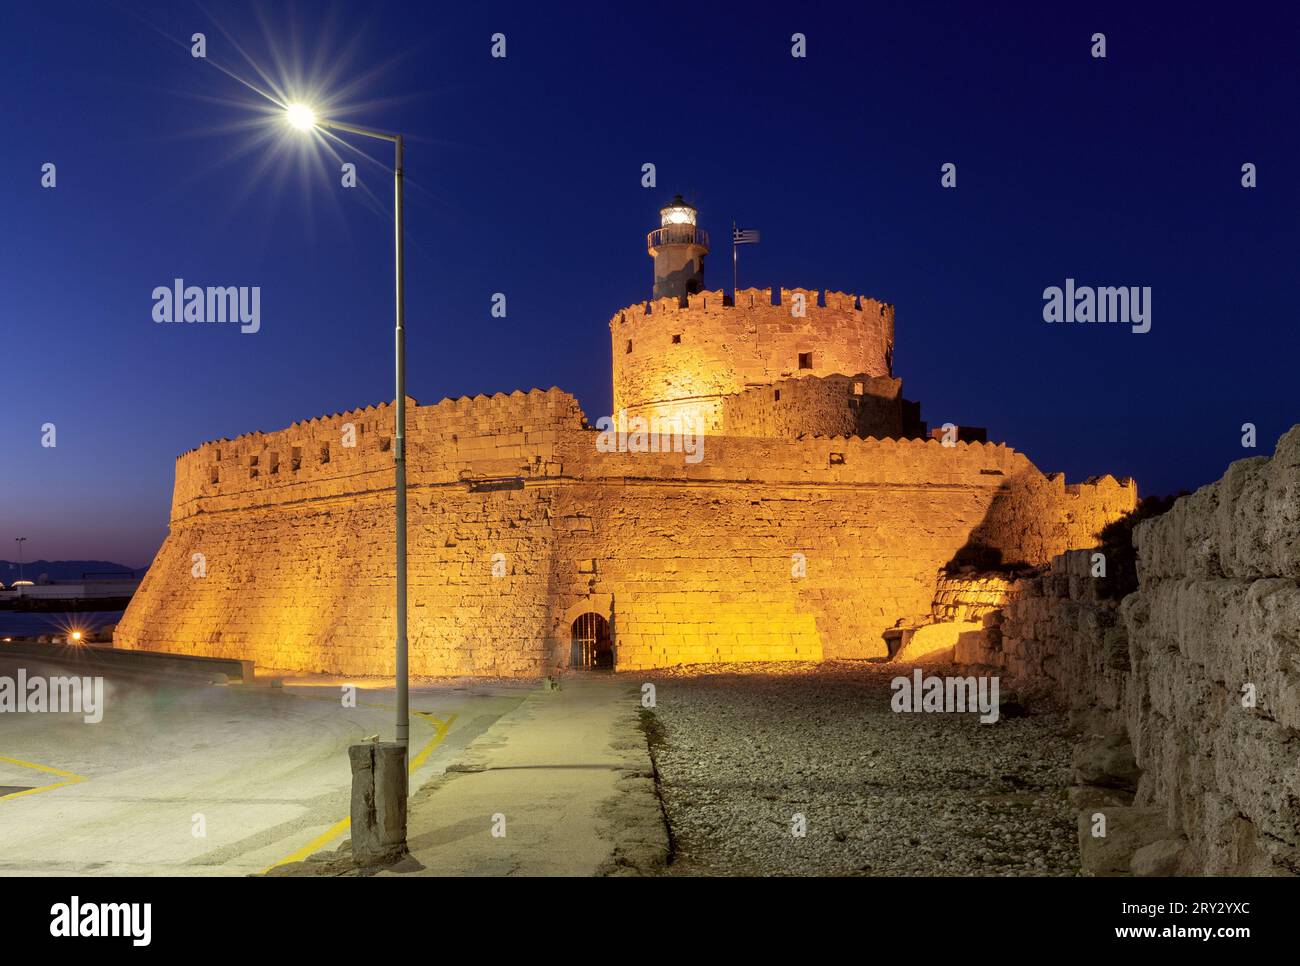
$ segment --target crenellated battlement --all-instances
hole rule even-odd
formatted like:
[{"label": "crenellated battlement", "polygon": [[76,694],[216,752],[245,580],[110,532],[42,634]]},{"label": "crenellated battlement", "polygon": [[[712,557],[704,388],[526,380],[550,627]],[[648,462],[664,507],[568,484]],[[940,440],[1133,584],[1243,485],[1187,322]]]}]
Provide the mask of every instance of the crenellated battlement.
[{"label": "crenellated battlement", "polygon": [[686,296],[686,305],[678,298],[665,298],[641,301],[624,307],[611,317],[610,326],[623,325],[648,315],[679,315],[695,313],[719,313],[776,307],[792,308],[796,303],[795,295],[802,295],[804,308],[811,312],[817,310],[865,312],[885,316],[893,311],[894,305],[868,296],[832,290],[810,289],[801,287],[773,289],[769,287],[740,289],[734,302],[721,289],[690,294]]},{"label": "crenellated battlement", "polygon": [[[275,503],[361,489],[381,489],[392,485],[394,406],[388,402],[299,421],[282,430],[254,432],[208,442],[177,457],[172,519],[220,505],[254,502]],[[546,451],[542,434],[562,430],[581,432],[586,420],[574,396],[554,388],[449,398],[424,407],[408,396],[407,423],[408,465],[412,472],[439,473],[453,480],[463,464],[477,459],[498,458],[509,471],[528,445],[531,456],[540,458]]]},{"label": "crenellated battlement", "polygon": [[[382,424],[382,418],[392,419],[393,403],[383,402],[356,409],[317,416],[293,422],[283,430],[263,431],[251,431],[232,438],[223,437],[205,442],[179,455],[178,459],[223,446],[240,447],[283,437],[287,434],[318,435],[317,431],[322,427],[340,427],[349,422],[369,426]],[[534,389],[455,397],[445,397],[436,403],[422,406],[413,397],[407,396],[409,419],[416,413],[454,413],[464,415],[498,412],[504,408],[518,404],[532,407],[539,399],[552,400],[558,397],[571,401],[579,416],[582,415],[575,398],[557,387],[546,390]]]},{"label": "crenellated battlement", "polygon": [[[282,434],[303,432],[311,428],[340,421],[371,420],[380,413],[392,409],[392,403],[379,403],[352,410],[316,416],[293,422],[285,430],[266,431],[256,430],[241,434],[235,437],[222,437],[204,442],[180,454],[178,460],[225,446],[236,448],[254,444],[269,437]],[[408,397],[409,401],[414,404],[414,400]]]}]

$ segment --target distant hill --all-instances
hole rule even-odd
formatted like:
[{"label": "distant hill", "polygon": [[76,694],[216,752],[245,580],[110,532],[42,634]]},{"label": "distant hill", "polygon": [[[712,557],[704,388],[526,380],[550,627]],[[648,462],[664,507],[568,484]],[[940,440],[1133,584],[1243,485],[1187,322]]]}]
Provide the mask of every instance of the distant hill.
[{"label": "distant hill", "polygon": [[[133,568],[112,562],[97,560],[69,560],[59,561],[38,560],[22,562],[22,573],[25,579],[34,581],[45,573],[51,581],[79,581],[85,576],[110,580],[115,573],[125,576],[132,574]],[[8,586],[19,577],[19,566],[17,562],[0,560],[0,582]],[[144,574],[141,570],[133,572],[138,576]]]}]

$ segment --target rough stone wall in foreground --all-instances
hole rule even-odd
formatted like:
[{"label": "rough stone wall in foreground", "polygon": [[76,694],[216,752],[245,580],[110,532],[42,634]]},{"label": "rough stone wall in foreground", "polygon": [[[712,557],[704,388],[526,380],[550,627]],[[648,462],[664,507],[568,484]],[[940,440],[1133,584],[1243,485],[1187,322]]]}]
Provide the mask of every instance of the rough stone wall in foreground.
[{"label": "rough stone wall in foreground", "polygon": [[[1169,512],[1136,528],[1140,591],[1123,602],[1132,663],[1126,718],[1136,758],[1143,771],[1138,803],[1163,807],[1169,824],[1189,836],[1205,871],[1216,874],[1284,871],[1300,875],[1300,426],[1296,426],[1280,439],[1272,458],[1257,457],[1232,464],[1222,479],[1178,501]],[[1255,707],[1243,707],[1243,689],[1253,690]]]},{"label": "rough stone wall in foreground", "polygon": [[[1106,479],[1072,489],[1042,475],[1024,456],[1005,446],[916,440],[707,438],[701,461],[691,464],[682,453],[601,452],[573,397],[554,390],[455,400],[409,408],[410,665],[414,674],[535,675],[568,664],[571,624],[578,614],[592,610],[612,620],[618,667],[626,669],[706,662],[884,656],[883,631],[900,622],[921,623],[930,613],[936,574],[977,541],[979,552],[1016,557],[1090,544],[1099,528],[1135,502],[1135,488]],[[170,532],[114,638],[122,646],[250,658],[263,667],[360,675],[392,672],[393,604],[392,461],[389,407],[377,407],[204,445],[179,458]],[[339,446],[350,424],[357,431],[355,447]]]},{"label": "rough stone wall in foreground", "polygon": [[[1129,664],[1126,632],[1120,616],[1118,601],[1100,597],[1101,586],[1090,574],[1092,550],[1077,550],[1054,556],[1050,570],[993,588],[988,596],[1002,596],[1002,606],[967,618],[981,620],[983,632],[962,637],[956,646],[955,661],[998,668],[1019,692],[1032,696],[1044,696],[1085,718],[1100,710],[1103,716],[1086,722],[1103,730],[1122,731]],[[974,594],[969,582],[955,578],[956,589],[941,584],[935,610],[946,596],[954,601],[944,608],[964,606],[968,612],[975,609],[967,602]]]},{"label": "rough stone wall in foreground", "polygon": [[[1120,868],[1106,868],[1113,856],[1098,855],[1102,870],[1300,875],[1300,426],[1281,438],[1274,455],[1235,462],[1221,480],[1177,501],[1170,511],[1135,528],[1139,589],[1119,603],[1099,596],[1102,582],[1090,576],[1090,551],[1074,552],[1055,559],[1051,573],[1022,581],[1013,601],[957,646],[957,661],[1000,668],[1018,689],[1047,692],[1075,713],[1092,743],[1081,748],[1080,771],[1113,786],[1130,743],[1136,783],[1131,805],[1113,797],[1103,807],[1113,811],[1136,854]],[[1255,706],[1242,705],[1249,692]],[[1081,831],[1086,854],[1091,844]]]}]

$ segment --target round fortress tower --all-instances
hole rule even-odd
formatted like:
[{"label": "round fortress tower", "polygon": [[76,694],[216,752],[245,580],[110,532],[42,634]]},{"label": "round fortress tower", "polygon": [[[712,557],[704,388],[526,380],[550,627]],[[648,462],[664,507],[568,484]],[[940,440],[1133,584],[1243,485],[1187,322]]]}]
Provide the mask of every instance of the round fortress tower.
[{"label": "round fortress tower", "polygon": [[[611,318],[614,410],[662,424],[686,421],[707,434],[751,434],[739,424],[728,427],[727,411],[735,412],[736,395],[796,379],[823,379],[834,376],[866,377],[868,393],[883,390],[880,380],[893,381],[894,306],[854,294],[783,288],[774,304],[772,289],[744,289],[727,298],[722,290],[702,290],[703,255],[708,252],[707,237],[695,224],[696,210],[678,197],[661,211],[663,226],[649,235],[647,248],[655,260],[655,298],[623,309]],[[841,434],[847,399],[824,418],[812,411],[807,413],[805,433]],[[863,385],[861,379],[849,385],[849,393]]]}]

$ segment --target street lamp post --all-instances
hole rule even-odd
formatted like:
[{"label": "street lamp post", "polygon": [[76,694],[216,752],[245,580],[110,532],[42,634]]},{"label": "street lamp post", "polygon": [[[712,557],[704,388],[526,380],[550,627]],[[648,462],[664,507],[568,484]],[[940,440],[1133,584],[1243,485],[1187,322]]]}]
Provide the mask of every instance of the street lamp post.
[{"label": "street lamp post", "polygon": [[407,491],[405,448],[406,413],[404,315],[403,219],[403,136],[316,117],[310,107],[296,103],[287,109],[288,120],[296,128],[307,131],[318,127],[391,142],[395,151],[394,184],[395,212],[395,366],[396,402],[394,444],[396,515],[396,640],[395,645],[396,741],[409,757],[408,649],[407,630]]},{"label": "street lamp post", "polygon": [[18,557],[20,574],[19,579],[20,581],[24,579],[23,572],[23,544],[29,538],[23,537],[14,539],[18,546]]}]

